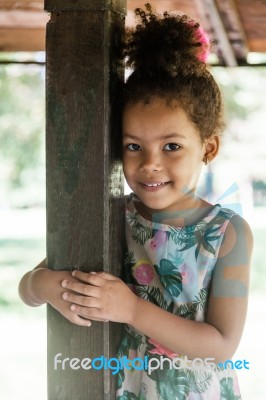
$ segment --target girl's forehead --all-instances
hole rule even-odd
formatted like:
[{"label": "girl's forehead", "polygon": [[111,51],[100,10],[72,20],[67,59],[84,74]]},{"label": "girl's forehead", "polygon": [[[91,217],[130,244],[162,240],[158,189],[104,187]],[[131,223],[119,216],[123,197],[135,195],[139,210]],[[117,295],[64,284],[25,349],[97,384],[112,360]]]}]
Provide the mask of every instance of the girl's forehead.
[{"label": "girl's forehead", "polygon": [[132,123],[145,120],[151,122],[157,122],[155,123],[165,122],[164,119],[181,119],[189,123],[190,121],[184,109],[176,101],[170,103],[166,100],[162,98],[151,98],[148,102],[140,101],[135,103],[131,103],[126,106],[123,112],[123,122]]},{"label": "girl's forehead", "polygon": [[131,112],[135,112],[151,110],[151,111],[155,109],[168,112],[177,110],[182,108],[181,104],[176,100],[168,100],[164,98],[155,96],[153,97],[145,99],[147,100],[142,100],[130,103],[125,106],[124,113]]},{"label": "girl's forehead", "polygon": [[141,102],[133,103],[126,106],[123,115],[123,134],[138,133],[142,134],[150,131],[160,133],[169,133],[169,131],[181,131],[185,133],[184,131],[196,131],[198,132],[195,126],[188,117],[184,109],[179,104],[169,104],[165,99],[155,98],[147,103]]},{"label": "girl's forehead", "polygon": [[152,143],[163,140],[178,141],[182,140],[183,143],[190,141],[197,142],[201,141],[199,132],[197,128],[189,119],[185,111],[179,107],[174,108],[168,106],[164,103],[155,102],[148,104],[138,103],[129,107],[125,111],[123,121],[123,138],[126,140],[135,140],[143,142]]}]

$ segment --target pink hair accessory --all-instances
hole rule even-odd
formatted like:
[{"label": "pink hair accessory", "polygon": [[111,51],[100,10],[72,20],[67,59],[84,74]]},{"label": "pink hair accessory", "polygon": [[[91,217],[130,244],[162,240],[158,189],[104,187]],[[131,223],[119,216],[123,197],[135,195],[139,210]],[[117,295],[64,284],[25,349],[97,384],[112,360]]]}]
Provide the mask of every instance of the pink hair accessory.
[{"label": "pink hair accessory", "polygon": [[201,27],[199,26],[196,30],[196,35],[197,39],[202,45],[199,52],[198,57],[199,60],[203,62],[206,62],[209,54],[210,52],[210,41],[208,35],[205,30]]},{"label": "pink hair accessory", "polygon": [[208,35],[204,29],[196,22],[192,20],[188,22],[188,25],[194,28],[195,28],[195,35],[196,39],[201,45],[199,49],[197,57],[199,61],[204,62],[206,63],[207,61],[208,56],[210,52],[210,41]]}]

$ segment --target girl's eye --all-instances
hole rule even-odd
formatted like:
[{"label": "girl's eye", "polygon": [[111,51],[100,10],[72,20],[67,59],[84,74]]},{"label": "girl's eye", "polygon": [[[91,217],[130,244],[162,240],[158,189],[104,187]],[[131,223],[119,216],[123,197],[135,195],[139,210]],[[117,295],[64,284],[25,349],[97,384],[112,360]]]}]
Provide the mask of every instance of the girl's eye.
[{"label": "girl's eye", "polygon": [[140,146],[137,144],[130,144],[126,145],[126,148],[131,151],[138,151],[140,150]]},{"label": "girl's eye", "polygon": [[176,151],[181,147],[177,144],[173,143],[169,143],[164,146],[164,150],[169,151]]}]

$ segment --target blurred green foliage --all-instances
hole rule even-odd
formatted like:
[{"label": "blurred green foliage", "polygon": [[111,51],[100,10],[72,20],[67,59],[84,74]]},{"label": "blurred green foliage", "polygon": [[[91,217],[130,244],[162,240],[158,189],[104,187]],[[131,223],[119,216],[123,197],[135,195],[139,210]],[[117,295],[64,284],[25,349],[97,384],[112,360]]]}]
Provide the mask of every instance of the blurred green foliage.
[{"label": "blurred green foliage", "polygon": [[29,270],[36,266],[41,261],[41,257],[44,257],[45,253],[45,239],[43,238],[38,239],[30,238],[24,239],[19,238],[0,239],[0,246],[1,250],[0,257],[0,268],[1,272],[0,287],[0,311],[2,307],[7,312],[26,312],[30,313],[30,308],[26,307],[21,301],[18,295],[18,289],[17,291],[18,284],[22,276]]},{"label": "blurred green foliage", "polygon": [[21,65],[12,64],[8,65],[0,65],[0,157],[2,178],[4,174],[9,189],[25,186],[27,180],[25,176],[36,168],[44,165],[44,153],[43,149],[44,139],[44,68],[36,65]]},{"label": "blurred green foliage", "polygon": [[[260,95],[257,91],[261,85],[261,80],[266,78],[266,68],[251,67],[231,68],[225,68],[217,67],[212,71],[216,79],[223,94],[224,100],[225,115],[228,125],[235,119],[246,120],[250,115],[252,113],[259,110],[262,106]],[[256,92],[259,96],[253,96]]]}]

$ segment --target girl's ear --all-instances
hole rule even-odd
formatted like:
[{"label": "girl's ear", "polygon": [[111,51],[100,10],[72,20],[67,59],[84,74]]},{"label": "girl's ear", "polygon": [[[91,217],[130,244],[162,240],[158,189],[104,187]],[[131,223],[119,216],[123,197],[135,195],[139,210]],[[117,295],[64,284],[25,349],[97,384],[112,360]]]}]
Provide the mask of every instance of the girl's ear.
[{"label": "girl's ear", "polygon": [[206,140],[205,143],[205,152],[203,160],[204,163],[205,161],[205,164],[209,164],[207,163],[210,162],[215,158],[218,153],[220,147],[220,143],[221,141],[220,136],[216,135],[213,135],[213,136]]}]

